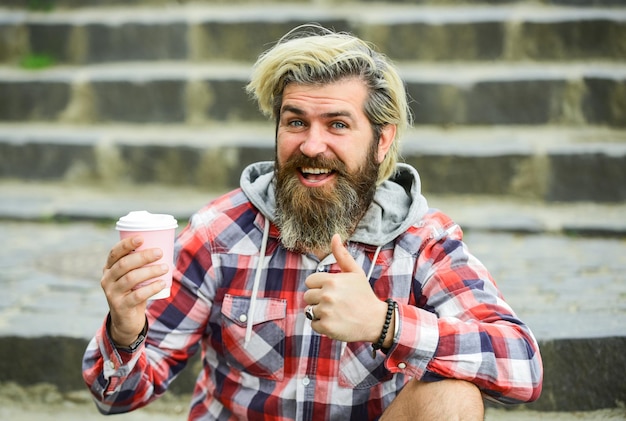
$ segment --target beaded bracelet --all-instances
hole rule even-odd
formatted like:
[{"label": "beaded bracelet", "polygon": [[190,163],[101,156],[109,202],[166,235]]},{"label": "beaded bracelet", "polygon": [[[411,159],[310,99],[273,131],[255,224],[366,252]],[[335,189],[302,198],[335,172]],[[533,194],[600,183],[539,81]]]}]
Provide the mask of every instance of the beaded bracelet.
[{"label": "beaded bracelet", "polygon": [[388,307],[386,317],[382,330],[381,334],[377,342],[378,343],[372,343],[372,358],[376,358],[376,351],[382,348],[385,339],[390,326],[394,310],[396,305],[395,301],[390,298],[386,300]]}]

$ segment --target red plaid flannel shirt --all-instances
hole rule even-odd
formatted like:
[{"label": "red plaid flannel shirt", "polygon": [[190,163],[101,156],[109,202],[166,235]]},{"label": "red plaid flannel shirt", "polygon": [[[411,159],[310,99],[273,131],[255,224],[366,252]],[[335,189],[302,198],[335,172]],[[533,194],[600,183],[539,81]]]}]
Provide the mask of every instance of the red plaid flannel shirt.
[{"label": "red plaid flannel shirt", "polygon": [[420,222],[382,248],[376,262],[372,262],[376,247],[348,241],[348,249],[367,274],[374,263],[370,284],[381,300],[391,297],[399,304],[398,334],[390,351],[372,358],[370,342],[343,343],[315,333],[304,315],[304,281],[313,271],[339,271],[332,254],[321,262],[311,256],[292,253],[281,247],[275,226],[271,228],[265,256],[250,343],[243,347],[253,281],[259,263],[263,229],[266,220],[239,189],[214,201],[195,215],[177,240],[177,267],[171,298],[152,301],[148,309],[149,331],[145,343],[132,353],[115,349],[104,324],[90,343],[83,359],[83,376],[103,413],[125,412],[145,405],[162,394],[191,356],[201,348],[203,365],[193,394],[189,419],[198,420],[271,419],[276,420],[377,419],[410,379],[432,380],[455,378],[471,381],[496,400],[513,403],[536,400],[541,391],[542,367],[538,346],[531,332],[505,302],[489,273],[462,242],[462,230],[442,213],[431,209]]}]

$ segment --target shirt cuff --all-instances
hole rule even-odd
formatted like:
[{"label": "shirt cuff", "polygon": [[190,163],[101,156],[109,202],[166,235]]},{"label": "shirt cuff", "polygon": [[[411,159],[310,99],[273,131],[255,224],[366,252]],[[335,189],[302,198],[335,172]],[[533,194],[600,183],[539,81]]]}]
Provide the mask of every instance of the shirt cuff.
[{"label": "shirt cuff", "polygon": [[420,379],[425,372],[428,364],[434,356],[438,346],[439,336],[438,319],[436,315],[425,310],[409,305],[398,305],[396,325],[402,324],[394,337],[394,342],[385,362],[387,369],[394,373],[403,373],[411,377]]}]

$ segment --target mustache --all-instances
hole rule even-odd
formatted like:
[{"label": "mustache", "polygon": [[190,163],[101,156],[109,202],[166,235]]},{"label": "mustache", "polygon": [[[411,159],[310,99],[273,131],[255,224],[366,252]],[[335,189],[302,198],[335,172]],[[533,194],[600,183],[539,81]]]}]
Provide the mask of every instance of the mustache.
[{"label": "mustache", "polygon": [[[324,156],[310,157],[302,154],[298,154],[289,158],[279,169],[290,171],[295,171],[302,167],[317,168],[326,168],[341,175],[349,175],[345,164],[341,160],[333,158],[323,157]],[[278,170],[280,166],[276,165],[276,170]]]}]

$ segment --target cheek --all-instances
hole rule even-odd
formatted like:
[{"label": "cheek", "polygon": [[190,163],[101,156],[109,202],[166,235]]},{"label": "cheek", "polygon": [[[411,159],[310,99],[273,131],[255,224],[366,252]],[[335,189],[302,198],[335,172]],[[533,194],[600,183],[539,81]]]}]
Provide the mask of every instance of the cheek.
[{"label": "cheek", "polygon": [[367,149],[356,146],[349,148],[341,148],[341,150],[336,150],[337,157],[345,164],[349,171],[353,173],[361,168],[365,165],[367,158]]},{"label": "cheek", "polygon": [[278,162],[282,164],[283,163],[288,159],[291,154],[291,152],[292,148],[288,148],[286,143],[279,140],[277,140],[276,147],[276,158]]},{"label": "cheek", "polygon": [[279,163],[284,162],[294,155],[295,153],[299,153],[300,143],[295,136],[281,136],[279,133],[276,139],[276,156]]}]

